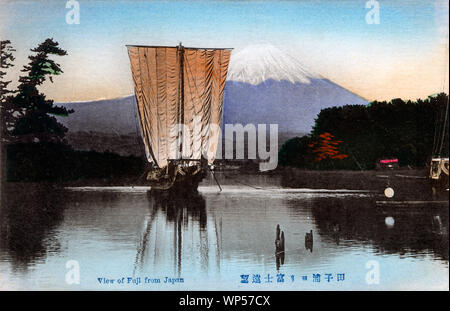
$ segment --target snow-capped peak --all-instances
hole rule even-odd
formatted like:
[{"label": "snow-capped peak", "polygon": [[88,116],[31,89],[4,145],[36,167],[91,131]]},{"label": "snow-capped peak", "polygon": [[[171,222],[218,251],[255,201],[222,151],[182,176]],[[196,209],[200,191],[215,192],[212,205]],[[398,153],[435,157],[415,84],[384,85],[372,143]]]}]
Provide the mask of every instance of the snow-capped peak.
[{"label": "snow-capped peak", "polygon": [[257,85],[269,79],[277,81],[285,80],[294,83],[298,82],[303,83],[310,83],[310,78],[315,78],[319,76],[310,72],[296,59],[287,53],[274,46],[267,44],[260,44],[248,46],[239,51],[233,52],[231,56],[228,73],[227,80],[247,83]]}]

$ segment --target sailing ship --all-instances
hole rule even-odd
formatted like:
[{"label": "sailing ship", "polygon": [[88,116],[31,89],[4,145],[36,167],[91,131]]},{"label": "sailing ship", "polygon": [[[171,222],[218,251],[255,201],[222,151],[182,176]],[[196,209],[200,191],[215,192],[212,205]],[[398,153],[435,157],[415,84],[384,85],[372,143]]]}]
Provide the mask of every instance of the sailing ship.
[{"label": "sailing ship", "polygon": [[153,46],[127,45],[135,91],[140,126],[148,167],[145,172],[147,184],[154,190],[185,192],[195,191],[208,170],[212,170],[219,141],[225,83],[232,48],[202,48],[184,47],[181,43],[177,46]]}]

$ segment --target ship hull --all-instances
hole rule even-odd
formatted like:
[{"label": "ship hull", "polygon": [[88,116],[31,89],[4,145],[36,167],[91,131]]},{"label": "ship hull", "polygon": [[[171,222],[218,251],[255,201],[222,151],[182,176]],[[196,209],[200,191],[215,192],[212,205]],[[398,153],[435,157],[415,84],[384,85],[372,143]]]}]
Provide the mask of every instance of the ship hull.
[{"label": "ship hull", "polygon": [[449,158],[443,158],[437,157],[431,159],[429,171],[429,179],[431,184],[432,190],[434,196],[446,196],[448,199],[449,179]]},{"label": "ship hull", "polygon": [[199,164],[190,166],[186,166],[178,163],[170,163],[165,169],[156,169],[150,170],[147,174],[147,183],[150,188],[150,191],[156,193],[164,193],[178,195],[188,194],[197,192],[199,183],[201,182],[206,175],[206,166]]},{"label": "ship hull", "polygon": [[166,194],[171,195],[175,195],[179,196],[192,194],[197,192],[199,183],[203,180],[205,173],[192,175],[180,176],[175,177],[175,181],[169,186],[152,183],[150,186],[150,191],[156,193]]}]

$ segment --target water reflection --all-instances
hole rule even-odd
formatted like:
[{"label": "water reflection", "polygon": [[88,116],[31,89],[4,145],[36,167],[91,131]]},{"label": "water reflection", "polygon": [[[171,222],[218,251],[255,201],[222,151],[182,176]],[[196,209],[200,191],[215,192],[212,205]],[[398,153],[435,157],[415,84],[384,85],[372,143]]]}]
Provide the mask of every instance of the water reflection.
[{"label": "water reflection", "polygon": [[29,265],[46,257],[47,253],[52,252],[59,252],[61,246],[53,238],[53,232],[58,225],[63,221],[64,209],[64,205],[60,195],[54,188],[44,185],[37,186],[31,185],[21,188],[11,188],[4,192],[1,209],[0,230],[0,255],[9,257],[14,270],[25,270]]},{"label": "water reflection", "polygon": [[176,277],[181,277],[183,270],[192,272],[192,270],[197,268],[201,271],[206,272],[210,270],[210,265],[214,265],[220,272],[221,242],[221,236],[222,232],[221,221],[212,214],[208,216],[205,200],[201,194],[193,194],[188,197],[170,197],[163,195],[158,195],[148,191],[147,196],[150,212],[145,222],[143,233],[138,248],[135,262],[134,273],[145,271],[155,271],[171,267]]},{"label": "water reflection", "polygon": [[[389,271],[393,288],[401,288],[406,277],[419,288],[427,288],[432,280],[438,280],[439,286],[449,280],[442,276],[448,273],[448,208],[430,205],[399,207],[378,206],[374,203],[377,199],[367,194],[357,193],[310,192],[299,189],[290,190],[270,185],[270,177],[256,183],[261,189],[225,184],[220,195],[216,185],[202,187],[200,194],[187,198],[162,197],[149,194],[145,187],[80,187],[76,189],[56,190],[44,187],[38,191],[29,187],[14,189],[1,209],[0,230],[0,288],[13,285],[25,289],[74,289],[65,284],[66,262],[73,259],[80,261],[81,268],[82,289],[123,289],[123,286],[107,287],[97,282],[97,277],[116,278],[124,277],[185,278],[184,287],[143,286],[135,289],[195,289],[241,289],[240,274],[280,274],[299,276],[315,273],[346,272],[346,284],[335,283],[337,289],[369,289],[364,281],[365,263],[369,260],[379,260]],[[316,290],[317,284],[304,282],[301,288]],[[299,289],[297,281],[283,285],[292,289]],[[267,289],[285,289],[275,282]],[[417,276],[411,276],[410,271],[427,271]]]},{"label": "water reflection", "polygon": [[397,254],[415,257],[428,253],[432,253],[439,258],[448,260],[448,208],[444,206],[433,206],[429,205],[417,206],[376,206],[373,199],[347,200],[333,200],[331,205],[331,201],[324,198],[314,198],[311,211],[317,225],[319,234],[329,241],[334,241],[338,246],[341,239],[348,240],[350,245],[371,243],[381,254]]},{"label": "water reflection", "polygon": [[284,265],[285,257],[285,252],[283,251],[279,252],[276,252],[276,270],[279,271],[281,266]]}]

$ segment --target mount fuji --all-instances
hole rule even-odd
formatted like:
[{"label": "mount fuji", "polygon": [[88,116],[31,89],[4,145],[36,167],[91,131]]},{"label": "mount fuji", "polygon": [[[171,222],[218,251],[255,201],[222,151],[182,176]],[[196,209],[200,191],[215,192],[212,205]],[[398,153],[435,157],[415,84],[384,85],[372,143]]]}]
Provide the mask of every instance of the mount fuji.
[{"label": "mount fuji", "polygon": [[271,124],[278,123],[279,133],[309,133],[320,110],[328,107],[359,104],[366,105],[366,100],[325,78],[305,68],[298,60],[287,53],[271,45],[253,45],[245,48],[231,56],[224,100],[224,124]]},{"label": "mount fuji", "polygon": [[[326,107],[359,104],[366,105],[367,101],[342,87],[323,77],[306,69],[298,60],[287,53],[271,45],[266,44],[249,46],[239,51],[233,52],[231,57],[225,89],[223,115],[223,124],[274,124],[278,124],[280,144],[284,140],[293,136],[299,136],[309,133],[320,110]],[[123,154],[135,154],[141,152],[136,145],[139,140],[139,132],[135,98],[134,95],[127,97],[88,102],[56,103],[76,111],[68,117],[58,117],[59,121],[69,128],[68,140],[77,149],[89,149],[101,151],[108,150]]]}]

